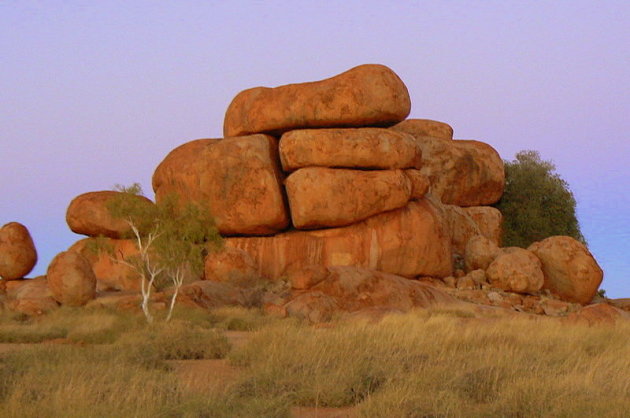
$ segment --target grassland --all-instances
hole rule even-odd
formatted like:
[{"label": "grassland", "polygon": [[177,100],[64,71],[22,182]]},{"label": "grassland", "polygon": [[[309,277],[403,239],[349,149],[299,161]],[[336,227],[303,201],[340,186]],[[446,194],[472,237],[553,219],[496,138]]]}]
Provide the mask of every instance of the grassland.
[{"label": "grassland", "polygon": [[[389,315],[377,323],[359,319],[336,321],[326,327],[316,327],[293,320],[265,317],[255,310],[231,308],[209,313],[180,309],[171,323],[147,326],[139,316],[104,310],[62,309],[38,320],[4,313],[0,318],[0,344],[0,361],[0,417],[115,417],[126,416],[151,417],[289,417],[292,406],[353,407],[359,417],[451,417],[626,416],[630,408],[630,325],[587,327],[550,321],[483,319],[452,311],[418,311],[403,315]],[[238,372],[223,379],[218,369],[214,385],[195,374],[181,375],[176,364],[207,365],[211,358]],[[229,336],[232,330],[247,331],[247,343],[231,345]]]}]

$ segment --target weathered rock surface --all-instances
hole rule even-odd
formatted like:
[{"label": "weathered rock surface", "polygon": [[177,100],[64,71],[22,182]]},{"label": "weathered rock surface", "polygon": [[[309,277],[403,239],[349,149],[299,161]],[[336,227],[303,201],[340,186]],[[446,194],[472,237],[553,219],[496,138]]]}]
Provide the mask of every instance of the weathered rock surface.
[{"label": "weathered rock surface", "polygon": [[473,206],[464,208],[465,212],[475,221],[482,235],[494,242],[497,246],[501,247],[502,233],[502,227],[503,217],[500,211],[494,207],[486,206]]},{"label": "weathered rock surface", "polygon": [[382,65],[368,64],[356,67],[336,76],[320,81],[286,85],[274,88],[256,87],[241,92],[233,99],[226,112],[224,123],[224,136],[229,137],[257,133],[279,133],[294,129],[304,128],[355,127],[374,125],[388,125],[402,121],[410,112],[411,103],[406,86],[392,70]]},{"label": "weathered rock surface", "polygon": [[464,305],[454,298],[436,288],[426,284],[394,275],[350,266],[327,267],[327,274],[309,289],[297,292],[292,300],[284,306],[289,315],[308,319],[314,322],[320,322],[328,320],[337,312],[354,312],[366,309],[377,308],[406,312],[415,307],[421,307],[426,308],[439,305]]},{"label": "weathered rock surface", "polygon": [[81,306],[86,304],[90,300],[94,299],[96,295],[96,278],[87,259],[77,252],[71,251],[66,251],[57,255],[52,261],[47,270],[47,280],[54,299],[63,305],[74,306]]},{"label": "weathered rock surface", "polygon": [[384,170],[368,171],[314,167],[308,167],[296,171],[286,178],[285,183],[293,224],[297,229],[309,229],[349,225],[365,219],[371,216],[405,206],[411,197],[411,182],[402,170]]},{"label": "weathered rock surface", "polygon": [[453,128],[449,125],[445,123],[437,121],[425,119],[407,119],[393,126],[392,129],[409,133],[417,137],[431,137],[449,140],[453,139]]},{"label": "weathered rock surface", "polygon": [[543,285],[544,279],[540,260],[530,251],[523,249],[514,247],[502,252],[490,265],[486,271],[488,280],[492,285],[501,289],[521,293],[532,293],[541,289]]},{"label": "weathered rock surface", "polygon": [[544,275],[544,287],[565,300],[583,304],[587,304],[593,299],[603,279],[603,272],[592,255],[583,244],[568,236],[553,236],[531,245],[528,249],[534,253],[541,261]]},{"label": "weathered rock surface", "polygon": [[256,263],[259,272],[266,278],[277,279],[285,274],[289,266],[294,267],[313,265],[333,266],[338,265],[348,265],[372,269],[408,277],[420,275],[443,277],[450,275],[452,270],[450,237],[440,211],[427,199],[413,201],[403,208],[377,215],[359,223],[344,227],[312,231],[292,231],[269,237],[234,237],[225,239],[226,246],[242,249],[250,254]]},{"label": "weathered rock surface", "polygon": [[592,326],[613,325],[621,321],[630,321],[630,313],[624,311],[608,304],[603,303],[599,303],[582,307],[581,309],[568,315],[566,320],[570,322],[574,322],[586,324]]},{"label": "weathered rock surface", "polygon": [[260,275],[253,260],[249,254],[242,250],[235,248],[226,247],[219,251],[209,253],[205,260],[204,270],[205,274],[205,280],[220,282],[241,283],[250,283],[260,279]]},{"label": "weathered rock surface", "polygon": [[210,210],[222,235],[244,234],[261,235],[275,233],[287,227],[289,220],[281,186],[281,176],[277,154],[277,142],[273,137],[265,135],[252,135],[248,136],[220,139],[202,139],[186,143],[171,151],[157,168],[153,177],[153,187],[158,203],[169,194],[178,195],[182,203],[193,202]]},{"label": "weathered rock surface", "polygon": [[45,276],[41,276],[34,279],[16,280],[9,283],[13,284],[7,293],[7,306],[9,310],[29,315],[41,315],[57,308],[58,304],[54,299],[50,290]]},{"label": "weathered rock surface", "polygon": [[456,254],[463,257],[465,252],[468,241],[474,237],[481,234],[481,232],[478,226],[466,212],[461,207],[453,205],[442,205],[442,208],[450,233],[453,251]]},{"label": "weathered rock surface", "polygon": [[473,271],[479,269],[486,270],[495,259],[501,252],[498,246],[493,241],[482,235],[477,235],[469,240],[465,248],[464,263],[466,272]]},{"label": "weathered rock surface", "polygon": [[97,280],[97,290],[101,291],[114,290],[140,290],[141,279],[137,271],[122,261],[129,260],[139,254],[138,249],[134,240],[125,240],[105,239],[102,244],[111,250],[109,253],[105,248],[99,249],[96,248],[96,243],[94,238],[86,238],[75,243],[67,250],[79,253],[88,260]]},{"label": "weathered rock surface", "polygon": [[447,140],[426,136],[414,135],[414,129],[407,129],[407,125],[403,124],[390,128],[399,131],[406,132],[414,136],[422,150],[422,165],[421,170],[429,179],[431,183],[431,193],[445,203],[464,207],[490,205],[498,201],[503,193],[505,180],[505,176],[503,162],[496,150],[486,143],[472,140]]},{"label": "weathered rock surface", "polygon": [[177,298],[178,302],[192,306],[200,307],[206,309],[224,306],[233,306],[238,305],[243,306],[247,306],[247,299],[243,292],[243,290],[228,283],[224,283],[204,280],[202,281],[197,281],[181,287]]},{"label": "weathered rock surface", "polygon": [[[76,233],[94,237],[101,235],[112,238],[122,238],[131,232],[130,227],[124,219],[117,219],[111,216],[107,206],[110,201],[120,195],[122,192],[110,191],[98,191],[96,192],[91,192],[80,195],[73,199],[68,208],[66,214],[66,221],[72,231]],[[145,205],[150,206],[154,203],[142,196],[129,195],[129,199],[135,199],[139,205]]]},{"label": "weathered rock surface", "polygon": [[411,199],[421,199],[428,193],[430,186],[430,182],[427,176],[423,174],[420,170],[414,169],[407,169],[403,171],[409,179],[411,183]]},{"label": "weathered rock surface", "polygon": [[28,274],[33,268],[37,261],[37,253],[31,236],[27,228],[21,224],[16,222],[12,222],[4,225],[0,230],[0,277],[6,280],[12,280],[22,278]]},{"label": "weathered rock surface", "polygon": [[360,128],[356,129],[316,129],[294,130],[282,135],[279,145],[280,160],[285,171],[293,171],[299,168],[312,167],[387,169],[420,168],[422,154],[419,146],[411,135],[382,128]]}]

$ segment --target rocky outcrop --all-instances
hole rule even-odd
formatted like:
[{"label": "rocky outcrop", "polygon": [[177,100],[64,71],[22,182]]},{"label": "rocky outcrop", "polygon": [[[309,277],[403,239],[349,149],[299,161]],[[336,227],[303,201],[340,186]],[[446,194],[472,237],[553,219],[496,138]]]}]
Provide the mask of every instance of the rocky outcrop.
[{"label": "rocky outcrop", "polygon": [[[68,208],[66,214],[66,221],[71,230],[76,233],[92,237],[96,237],[100,235],[112,238],[121,238],[126,237],[132,232],[129,225],[124,219],[117,219],[112,216],[108,207],[108,203],[121,196],[122,192],[112,191],[96,191],[82,194],[73,199]],[[142,196],[127,194],[126,198],[134,200],[134,204],[141,205],[152,206],[153,202]]]},{"label": "rocky outcrop", "polygon": [[389,169],[420,168],[421,160],[421,151],[419,146],[411,135],[382,128],[360,128],[356,129],[310,129],[290,131],[282,135],[279,145],[280,159],[284,171],[292,171],[305,167],[361,168],[370,169]]},{"label": "rocky outcrop", "polygon": [[341,265],[363,267],[408,277],[423,275],[442,277],[450,275],[452,270],[450,236],[440,212],[428,199],[413,201],[403,208],[373,216],[359,223],[344,227],[310,231],[292,231],[269,237],[234,237],[225,239],[226,246],[241,249],[249,253],[256,263],[259,272],[264,276],[271,279],[281,278],[290,266],[297,267],[317,264],[325,266]]},{"label": "rocky outcrop", "polygon": [[233,99],[226,112],[224,123],[224,136],[228,137],[259,133],[279,133],[294,129],[305,128],[354,127],[381,125],[389,125],[402,121],[409,114],[411,103],[406,86],[392,70],[382,65],[368,64],[356,67],[334,77],[320,81],[287,85],[274,88],[256,87],[241,92]]},{"label": "rocky outcrop", "polygon": [[226,247],[218,251],[212,252],[205,258],[204,272],[205,280],[220,282],[228,282],[238,284],[242,284],[253,283],[261,278],[254,262],[250,255],[244,251],[234,248]]},{"label": "rocky outcrop", "polygon": [[491,263],[486,272],[490,284],[503,290],[521,293],[534,293],[542,288],[544,279],[540,261],[532,252],[519,248],[514,247],[502,250],[501,254]]},{"label": "rocky outcrop", "polygon": [[371,216],[405,206],[411,197],[411,182],[402,170],[386,170],[368,171],[314,167],[298,169],[286,179],[285,183],[293,224],[297,229],[309,229],[349,225],[363,220]]},{"label": "rocky outcrop", "polygon": [[503,217],[501,212],[496,208],[488,206],[473,206],[464,208],[465,212],[470,216],[477,225],[482,235],[491,240],[496,246],[501,246],[502,234],[502,227]]},{"label": "rocky outcrop", "polygon": [[63,305],[74,306],[80,306],[84,305],[89,301],[95,298],[96,294],[96,278],[87,259],[77,252],[71,251],[67,251],[59,254],[53,259],[47,270],[47,278],[50,289],[55,300]]},{"label": "rocky outcrop", "polygon": [[593,299],[603,279],[603,272],[592,255],[583,244],[568,236],[554,236],[533,244],[528,248],[541,260],[544,277],[544,287],[564,299],[575,303],[587,304]]},{"label": "rocky outcrop", "polygon": [[393,126],[391,129],[411,134],[416,137],[429,137],[449,140],[453,139],[453,128],[449,125],[445,123],[437,121],[425,119],[407,119]]},{"label": "rocky outcrop", "polygon": [[171,151],[156,169],[153,178],[153,186],[158,204],[170,194],[178,196],[181,203],[191,202],[209,210],[214,217],[219,232],[224,235],[246,234],[257,235],[271,234],[284,229],[288,226],[289,219],[283,195],[277,153],[277,142],[273,137],[265,135],[252,135],[222,139],[202,139],[186,143]]},{"label": "rocky outcrop", "polygon": [[33,268],[37,261],[37,253],[31,236],[27,228],[22,224],[15,222],[11,222],[0,228],[0,278],[7,280],[12,280],[22,278],[28,274]]}]

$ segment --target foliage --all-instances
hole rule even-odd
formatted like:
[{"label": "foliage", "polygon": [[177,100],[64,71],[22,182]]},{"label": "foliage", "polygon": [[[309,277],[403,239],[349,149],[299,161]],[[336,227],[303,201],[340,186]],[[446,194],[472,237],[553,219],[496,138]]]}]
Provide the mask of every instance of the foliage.
[{"label": "foliage", "polygon": [[542,160],[538,152],[529,150],[517,152],[515,161],[505,161],[506,184],[504,194],[496,206],[503,213],[503,245],[527,248],[531,243],[556,235],[568,235],[586,244],[580,229],[576,214],[576,202],[567,182],[556,173],[554,164],[549,161]]},{"label": "foliage", "polygon": [[218,248],[222,242],[213,218],[209,212],[192,203],[180,204],[175,194],[167,196],[154,206],[137,197],[143,194],[140,185],[136,183],[129,187],[115,186],[120,193],[108,202],[108,209],[113,217],[125,220],[131,228],[128,238],[135,239],[140,254],[124,261],[137,271],[142,279],[141,287],[143,298],[142,307],[148,322],[153,322],[153,315],[149,312],[148,304],[153,288],[160,289],[171,286],[173,290],[166,320],[170,319],[179,289],[187,278],[196,278],[201,277],[204,265],[204,259],[208,249],[212,250]]}]

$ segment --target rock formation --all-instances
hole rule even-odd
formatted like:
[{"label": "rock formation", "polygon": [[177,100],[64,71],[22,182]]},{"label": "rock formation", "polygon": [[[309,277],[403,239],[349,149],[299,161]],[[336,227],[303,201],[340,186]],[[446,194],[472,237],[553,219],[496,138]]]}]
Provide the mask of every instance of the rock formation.
[{"label": "rock formation", "polygon": [[28,274],[33,268],[37,261],[37,253],[33,241],[27,228],[22,224],[15,222],[11,222],[0,228],[0,278],[7,280],[12,280],[22,278]]},{"label": "rock formation", "polygon": [[67,251],[59,254],[53,259],[47,270],[47,278],[50,289],[55,300],[63,305],[74,306],[81,306],[85,304],[96,296],[96,278],[87,259],[77,252]]}]

